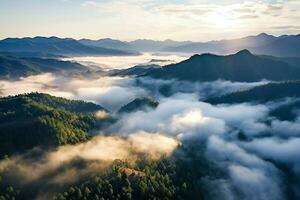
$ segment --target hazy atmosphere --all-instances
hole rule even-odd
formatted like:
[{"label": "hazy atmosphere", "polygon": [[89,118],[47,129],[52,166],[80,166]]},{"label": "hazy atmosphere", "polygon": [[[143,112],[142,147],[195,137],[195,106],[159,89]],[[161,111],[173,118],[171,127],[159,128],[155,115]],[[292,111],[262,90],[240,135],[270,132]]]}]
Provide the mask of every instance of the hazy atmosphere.
[{"label": "hazy atmosphere", "polygon": [[22,1],[14,0],[0,0],[1,5],[0,9],[1,15],[0,23],[1,27],[0,34],[1,38],[10,37],[30,37],[39,35],[48,36],[70,37],[78,39],[85,38],[96,39],[109,37],[124,40],[134,40],[140,38],[163,40],[167,39],[180,40],[205,41],[239,37],[264,32],[277,35],[288,34],[295,34],[299,32],[300,2],[296,0],[272,0],[246,1],[224,0],[215,1],[199,0],[167,0],[163,1],[155,0],[60,0],[47,1],[29,0]]},{"label": "hazy atmosphere", "polygon": [[219,1],[189,0],[160,1],[156,0],[129,1],[101,0],[57,0],[49,1],[27,0],[0,0],[0,200],[206,200],[300,200],[300,5],[298,0],[278,1],[274,0],[250,1],[223,0]]}]

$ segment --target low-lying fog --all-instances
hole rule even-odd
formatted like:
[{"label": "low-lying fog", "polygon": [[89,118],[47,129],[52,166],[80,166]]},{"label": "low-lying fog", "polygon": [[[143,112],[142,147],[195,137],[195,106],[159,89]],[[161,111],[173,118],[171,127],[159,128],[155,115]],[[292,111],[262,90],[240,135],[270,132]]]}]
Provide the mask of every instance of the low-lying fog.
[{"label": "low-lying fog", "polygon": [[[176,146],[178,141],[188,141],[201,140],[205,148],[205,156],[210,160],[217,162],[222,168],[227,170],[228,176],[218,180],[201,180],[215,191],[223,197],[214,194],[215,199],[256,199],[260,200],[275,199],[284,199],[285,183],[287,175],[277,164],[281,164],[288,168],[290,173],[297,177],[289,189],[296,191],[300,186],[299,182],[300,172],[300,125],[300,116],[294,121],[288,122],[269,117],[269,113],[278,103],[256,104],[245,103],[230,105],[212,105],[199,100],[211,95],[227,93],[267,83],[263,81],[255,83],[235,83],[227,81],[219,81],[204,83],[191,83],[185,82],[156,80],[145,78],[140,79],[115,77],[100,77],[92,80],[83,78],[77,78],[58,76],[51,74],[43,74],[26,78],[16,81],[0,81],[2,96],[35,91],[42,92],[73,99],[78,99],[95,102],[114,112],[127,103],[138,97],[150,96],[156,98],[160,103],[156,109],[139,111],[122,115],[116,123],[104,130],[99,131],[99,134],[108,133],[130,137],[126,140],[117,141],[122,144],[130,141],[131,146],[133,141],[139,143],[143,141],[147,143],[149,139],[149,134],[155,134],[155,143],[148,143],[153,148],[159,150],[170,143],[169,149],[163,151],[171,152]],[[115,68],[121,68],[150,60],[146,55],[137,56],[138,61],[131,57],[123,57],[118,61],[119,57],[83,58],[73,58],[82,61],[90,61],[108,65]],[[77,152],[80,150],[80,154],[87,159],[95,154],[90,155],[91,147],[86,148],[76,145],[73,151],[65,147],[50,155],[56,154],[55,159],[60,159],[59,152],[63,152],[65,148],[70,152]],[[164,85],[168,85],[171,89],[172,93],[167,97],[161,94],[159,88]],[[241,140],[238,133],[243,133],[248,140]],[[99,145],[98,141],[87,144],[92,146]],[[175,58],[169,56],[170,60]]]},{"label": "low-lying fog", "polygon": [[77,57],[65,58],[62,60],[74,61],[79,62],[79,63],[93,67],[100,67],[100,68],[105,70],[114,69],[122,69],[132,67],[136,65],[143,64],[151,64],[166,65],[179,62],[188,58],[188,56],[186,55],[163,54],[151,53],[144,53],[140,55],[126,56],[99,56]]}]

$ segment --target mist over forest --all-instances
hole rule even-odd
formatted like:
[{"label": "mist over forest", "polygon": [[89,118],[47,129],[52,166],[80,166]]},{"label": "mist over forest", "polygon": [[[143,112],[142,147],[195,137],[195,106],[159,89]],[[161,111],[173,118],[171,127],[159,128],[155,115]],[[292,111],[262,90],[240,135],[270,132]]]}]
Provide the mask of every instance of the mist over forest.
[{"label": "mist over forest", "polygon": [[202,1],[113,1],[60,0],[37,2],[31,0],[17,1],[1,1],[0,12],[0,136],[0,200],[300,200],[300,28],[297,24],[300,16],[300,5],[298,1]]}]

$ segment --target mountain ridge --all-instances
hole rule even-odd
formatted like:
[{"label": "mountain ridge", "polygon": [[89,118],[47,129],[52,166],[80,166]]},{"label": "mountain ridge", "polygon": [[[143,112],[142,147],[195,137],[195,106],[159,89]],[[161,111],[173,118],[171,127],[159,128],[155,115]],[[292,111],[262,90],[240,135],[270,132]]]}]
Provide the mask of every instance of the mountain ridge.
[{"label": "mountain ridge", "polygon": [[80,64],[75,62],[65,61],[49,58],[45,58],[27,57],[22,58],[11,56],[5,56],[0,54],[0,77],[6,79],[15,79],[26,76],[49,72],[57,73],[58,72],[62,73],[65,72],[84,72],[88,70],[88,68]]},{"label": "mountain ridge", "polygon": [[109,49],[100,47],[88,46],[81,43],[74,39],[70,38],[60,38],[52,36],[53,37],[44,37],[39,36],[31,38],[29,37],[23,38],[7,38],[0,41],[0,51],[9,52],[43,52],[52,54],[63,55],[130,55],[134,53],[113,49]]},{"label": "mountain ridge", "polygon": [[264,79],[269,80],[291,80],[300,79],[300,69],[280,60],[269,59],[252,54],[249,50],[242,50],[234,54],[225,56],[212,54],[208,53],[199,55],[197,54],[192,56],[188,59],[178,63],[165,66],[159,69],[154,69],[145,75],[153,78],[170,79],[174,79],[190,81],[213,81],[219,79],[242,82],[251,82],[260,81]]},{"label": "mountain ridge", "polygon": [[299,45],[294,44],[300,44],[300,37],[297,35],[292,35],[278,36],[278,37],[264,33],[261,33],[257,35],[244,37],[235,39],[219,40],[204,42],[195,42],[179,46],[165,48],[164,51],[171,52],[194,53],[201,53],[210,52],[222,54],[229,54],[237,51],[241,49],[248,49],[257,54],[263,54],[281,57],[300,57],[300,50]]}]

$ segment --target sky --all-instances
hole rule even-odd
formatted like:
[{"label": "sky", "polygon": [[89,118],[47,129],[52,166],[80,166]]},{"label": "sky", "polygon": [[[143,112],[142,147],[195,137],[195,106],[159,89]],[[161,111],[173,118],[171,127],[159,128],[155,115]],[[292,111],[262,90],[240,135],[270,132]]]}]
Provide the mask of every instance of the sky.
[{"label": "sky", "polygon": [[249,35],[254,35],[264,32],[275,35],[290,34],[300,34],[300,0],[249,0],[245,1],[237,0],[0,0],[0,38],[17,37],[49,36],[70,37],[77,39],[86,38],[94,39],[107,38],[112,38],[124,40],[147,39],[163,40],[168,39],[179,40],[204,41],[224,39],[241,37]]}]

